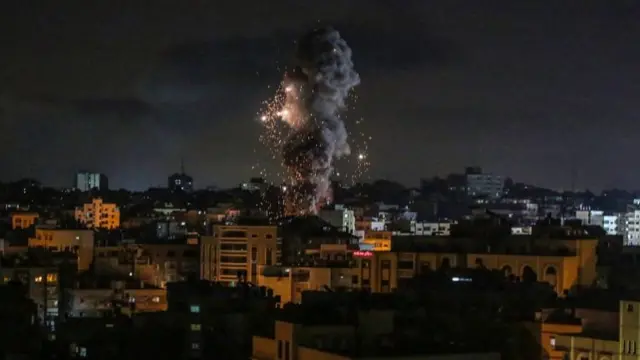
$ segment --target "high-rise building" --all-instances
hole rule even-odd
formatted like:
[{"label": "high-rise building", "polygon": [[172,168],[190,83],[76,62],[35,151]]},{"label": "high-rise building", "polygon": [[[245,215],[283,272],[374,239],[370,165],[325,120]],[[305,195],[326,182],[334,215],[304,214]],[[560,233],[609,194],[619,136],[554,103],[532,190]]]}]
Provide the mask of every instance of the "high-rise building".
[{"label": "high-rise building", "polygon": [[502,176],[485,173],[483,173],[481,168],[477,167],[468,167],[465,172],[466,180],[467,194],[472,197],[483,196],[491,198],[500,198],[502,195],[504,187],[504,179]]},{"label": "high-rise building", "polygon": [[110,230],[119,228],[120,224],[120,211],[116,204],[112,203],[104,203],[101,198],[94,198],[91,203],[84,204],[83,207],[76,208],[75,213],[75,219],[90,229],[94,228],[99,229],[108,229]]},{"label": "high-rise building", "polygon": [[202,236],[200,244],[201,266],[201,278],[210,281],[218,281],[227,283],[240,281],[244,281],[256,283],[258,274],[258,265],[272,265],[276,263],[278,258],[277,233],[277,226],[214,226],[213,236]]},{"label": "high-rise building", "polygon": [[75,187],[81,191],[89,191],[94,189],[103,190],[108,190],[108,179],[106,175],[100,173],[84,172],[78,172],[76,175]]},{"label": "high-rise building", "polygon": [[190,192],[193,190],[193,178],[185,173],[183,162],[181,165],[181,172],[173,174],[168,177],[168,186],[169,190],[173,191],[177,191]]}]

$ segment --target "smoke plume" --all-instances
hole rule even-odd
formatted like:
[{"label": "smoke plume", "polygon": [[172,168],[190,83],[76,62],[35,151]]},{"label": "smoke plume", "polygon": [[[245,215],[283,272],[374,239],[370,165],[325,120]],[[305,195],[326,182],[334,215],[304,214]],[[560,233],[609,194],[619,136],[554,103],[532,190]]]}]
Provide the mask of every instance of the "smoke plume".
[{"label": "smoke plume", "polygon": [[297,50],[294,70],[285,77],[286,100],[283,117],[294,130],[291,136],[287,139],[283,148],[284,163],[294,175],[301,188],[309,189],[302,195],[310,212],[315,212],[318,204],[326,198],[334,165],[334,161],[350,153],[345,125],[338,113],[345,107],[345,101],[351,89],[360,83],[360,77],[354,69],[351,49],[337,31],[331,28],[324,28],[314,30],[299,40]]}]

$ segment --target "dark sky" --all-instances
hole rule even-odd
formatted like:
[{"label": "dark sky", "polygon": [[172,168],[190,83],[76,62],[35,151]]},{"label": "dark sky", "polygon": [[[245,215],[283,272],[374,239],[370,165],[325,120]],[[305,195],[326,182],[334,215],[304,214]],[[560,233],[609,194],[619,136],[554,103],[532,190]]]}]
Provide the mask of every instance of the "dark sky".
[{"label": "dark sky", "polygon": [[366,131],[373,137],[370,154],[372,178],[384,177],[415,185],[421,177],[458,171],[466,165],[479,165],[491,172],[550,187],[569,187],[572,164],[576,164],[577,186],[598,189],[615,186],[640,190],[640,167],[636,163],[637,144],[640,139],[640,9],[635,1],[605,1],[333,0],[311,1],[290,0],[184,1],[6,1],[0,10],[0,181],[34,176],[49,185],[71,186],[74,171],[83,168],[107,173],[113,186],[138,189],[165,183],[167,174],[179,170],[181,155],[198,186],[235,184],[251,176],[260,125],[254,115],[280,77],[277,67],[290,61],[294,40],[320,22],[334,25],[353,48],[355,65],[362,77],[356,109],[349,112],[349,119],[364,117]]}]

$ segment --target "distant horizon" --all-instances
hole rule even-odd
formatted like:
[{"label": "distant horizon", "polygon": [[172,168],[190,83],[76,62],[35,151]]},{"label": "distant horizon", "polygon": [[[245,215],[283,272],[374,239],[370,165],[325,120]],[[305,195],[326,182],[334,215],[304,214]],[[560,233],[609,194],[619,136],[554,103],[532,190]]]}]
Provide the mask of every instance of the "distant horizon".
[{"label": "distant horizon", "polygon": [[[640,193],[640,190],[631,190],[617,187],[607,188],[597,190],[586,188],[576,188],[573,190],[569,189],[546,187],[511,178],[515,183],[529,185],[537,188],[544,189],[559,193],[570,192],[579,193],[590,192],[599,195],[606,191],[618,190],[627,192],[631,194],[635,194]],[[420,189],[420,181],[424,179],[430,180],[436,177],[444,179],[449,175],[464,175],[464,173],[452,173],[445,175],[436,175],[429,177],[423,177],[419,178],[417,186],[411,186],[399,181],[387,178],[367,179],[369,180],[357,182],[363,184],[367,183],[371,184],[377,181],[387,181],[396,183],[401,185],[407,189]],[[52,185],[43,183],[39,179],[31,177],[24,177],[14,180],[0,180],[0,183],[7,184],[18,182],[24,180],[33,180],[39,182],[42,187],[62,190],[77,189],[74,185],[64,186],[66,185]],[[194,186],[193,191],[202,191],[210,188],[214,188],[220,191],[235,189],[252,178],[262,178],[258,176],[248,177],[245,182],[241,181],[229,186],[221,186],[214,184],[202,187]],[[150,189],[168,189],[168,184],[163,184],[151,185],[145,188],[135,188],[117,187],[109,186],[109,191],[117,191],[124,190],[130,192],[144,192]],[[111,184],[111,179],[108,174],[94,171],[88,171],[84,170],[74,173],[74,175],[83,172],[97,173],[105,175]],[[167,174],[167,181],[169,176],[176,174],[180,174],[180,172]],[[275,183],[271,183],[267,180],[267,184],[271,186],[276,186]],[[194,185],[198,184],[197,179],[194,178]],[[502,176],[506,181],[510,176]],[[187,171],[184,174],[191,176]]]}]

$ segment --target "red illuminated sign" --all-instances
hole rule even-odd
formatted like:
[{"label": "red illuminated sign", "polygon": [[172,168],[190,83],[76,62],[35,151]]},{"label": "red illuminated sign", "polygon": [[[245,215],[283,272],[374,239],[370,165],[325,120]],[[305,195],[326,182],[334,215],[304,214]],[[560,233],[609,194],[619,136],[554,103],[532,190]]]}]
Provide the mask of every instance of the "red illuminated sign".
[{"label": "red illuminated sign", "polygon": [[369,251],[354,251],[353,254],[353,256],[358,257],[371,257],[373,256],[373,252]]}]

